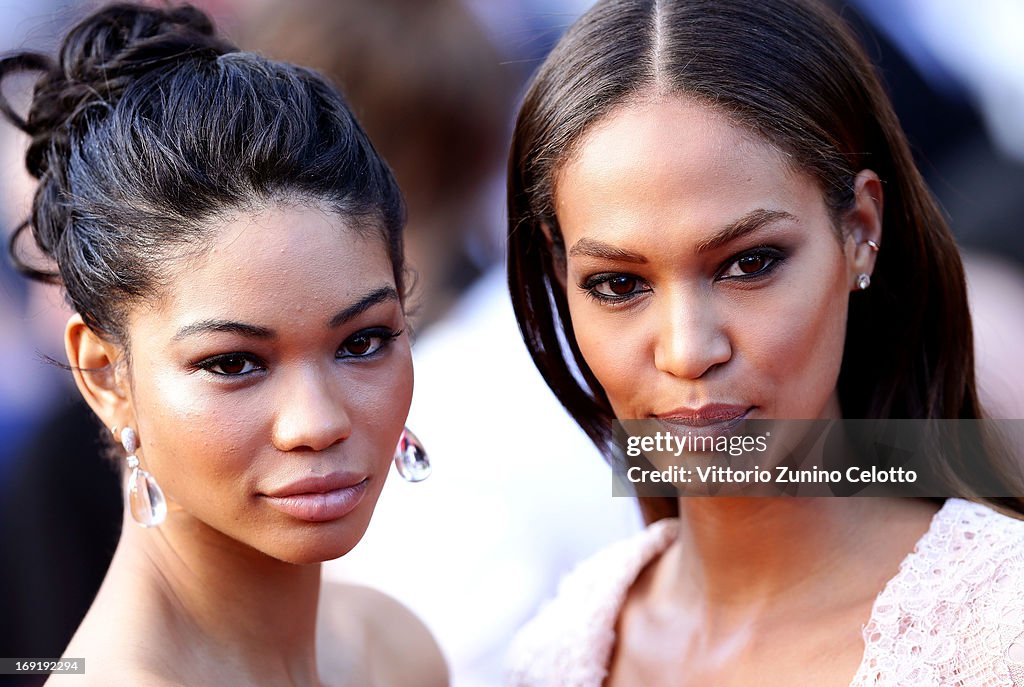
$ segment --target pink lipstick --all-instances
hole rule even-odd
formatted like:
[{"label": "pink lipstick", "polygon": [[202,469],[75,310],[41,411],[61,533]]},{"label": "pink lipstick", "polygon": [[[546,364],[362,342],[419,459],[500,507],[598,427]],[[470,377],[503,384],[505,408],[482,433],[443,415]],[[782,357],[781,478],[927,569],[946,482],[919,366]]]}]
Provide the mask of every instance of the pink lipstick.
[{"label": "pink lipstick", "polygon": [[350,473],[334,473],[330,475],[307,477],[261,495],[271,507],[293,517],[310,522],[326,522],[341,518],[353,511],[360,503],[367,489],[368,478]]}]

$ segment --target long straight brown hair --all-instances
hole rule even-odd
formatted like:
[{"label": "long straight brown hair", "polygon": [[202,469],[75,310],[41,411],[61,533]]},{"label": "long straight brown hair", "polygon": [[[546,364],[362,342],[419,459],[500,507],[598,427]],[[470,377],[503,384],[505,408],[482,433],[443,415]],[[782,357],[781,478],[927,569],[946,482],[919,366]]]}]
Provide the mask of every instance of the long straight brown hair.
[{"label": "long straight brown hair", "polygon": [[[508,277],[515,313],[534,362],[557,397],[606,457],[611,458],[613,412],[604,391],[579,351],[560,278],[566,257],[553,202],[554,178],[585,132],[614,108],[645,92],[671,93],[709,105],[788,154],[794,167],[817,180],[834,220],[852,207],[854,176],[863,168],[875,171],[884,183],[884,246],[877,259],[870,289],[851,300],[838,392],[844,418],[981,418],[975,383],[972,333],[963,270],[958,249],[940,210],[916,168],[904,134],[872,66],[848,28],[828,10],[808,0],[602,0],[570,28],[534,76],[517,118],[509,161],[508,192]],[[677,512],[675,500],[640,499],[648,522]],[[1000,485],[1013,481],[995,459],[968,468],[989,473]],[[1024,514],[1022,498],[988,499],[994,505]],[[937,471],[955,475],[954,466],[937,464]]]}]

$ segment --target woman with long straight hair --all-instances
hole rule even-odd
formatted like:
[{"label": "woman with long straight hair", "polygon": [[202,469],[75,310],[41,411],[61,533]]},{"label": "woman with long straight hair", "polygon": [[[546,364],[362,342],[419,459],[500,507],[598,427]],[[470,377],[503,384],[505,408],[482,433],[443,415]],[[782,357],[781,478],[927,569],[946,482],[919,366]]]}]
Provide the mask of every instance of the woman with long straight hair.
[{"label": "woman with long straight hair", "polygon": [[[614,421],[647,420],[678,434],[725,436],[747,420],[979,419],[970,321],[960,255],[942,215],[915,167],[905,137],[869,61],[840,19],[809,0],[603,0],[573,25],[534,76],[516,123],[509,167],[509,284],[526,345],[553,392],[608,458],[615,457]],[[524,630],[512,652],[513,685],[939,685],[1008,685],[1024,666],[1024,536],[1019,468],[991,452],[958,453],[956,445],[933,456],[934,483],[956,495],[967,482],[998,486],[992,499],[641,497],[648,530],[588,561],[565,581],[558,597]]]}]

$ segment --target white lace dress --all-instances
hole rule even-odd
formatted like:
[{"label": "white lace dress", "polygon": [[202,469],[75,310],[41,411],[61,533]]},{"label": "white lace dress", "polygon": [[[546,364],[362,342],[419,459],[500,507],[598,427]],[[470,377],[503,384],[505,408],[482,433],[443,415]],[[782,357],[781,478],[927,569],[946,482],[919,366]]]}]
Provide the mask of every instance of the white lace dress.
[{"label": "white lace dress", "polygon": [[[875,600],[868,624],[863,629],[865,651],[850,687],[886,686],[1024,687],[1024,664],[1018,651],[1024,652],[1024,522],[1001,515],[986,506],[950,498],[934,517],[928,530]],[[676,520],[661,520],[634,536],[596,554],[563,580],[558,595],[520,632],[509,653],[508,684],[517,687],[600,687],[606,675],[615,640],[615,624],[627,592],[643,568],[670,545],[675,535]]]}]

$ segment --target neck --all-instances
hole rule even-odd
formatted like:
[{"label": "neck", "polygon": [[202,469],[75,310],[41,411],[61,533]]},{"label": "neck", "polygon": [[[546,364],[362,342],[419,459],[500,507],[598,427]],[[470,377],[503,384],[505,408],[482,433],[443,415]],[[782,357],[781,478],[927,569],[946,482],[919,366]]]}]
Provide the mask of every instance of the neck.
[{"label": "neck", "polygon": [[205,661],[222,671],[229,668],[253,676],[252,683],[316,685],[315,629],[321,565],[296,565],[273,559],[212,529],[187,515],[171,516],[159,528],[141,529],[127,517],[123,525],[123,534],[110,571],[121,587],[120,592],[133,616],[146,616],[141,631],[153,631],[170,651],[177,651],[198,669]]},{"label": "neck", "polygon": [[653,579],[653,592],[670,597],[719,622],[731,618],[745,624],[780,613],[808,617],[802,613],[870,602],[897,571],[900,563],[927,529],[936,508],[927,502],[905,499],[849,498],[684,498],[680,500],[679,536]]}]

